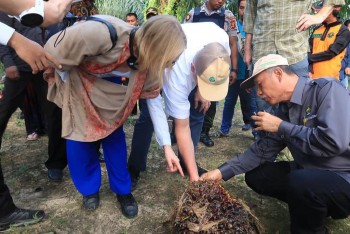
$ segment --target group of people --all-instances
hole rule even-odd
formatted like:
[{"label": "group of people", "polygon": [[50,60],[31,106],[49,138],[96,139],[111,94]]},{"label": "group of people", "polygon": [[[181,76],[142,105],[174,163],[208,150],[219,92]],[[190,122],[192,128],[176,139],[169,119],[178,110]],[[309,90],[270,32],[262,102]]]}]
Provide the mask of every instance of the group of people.
[{"label": "group of people", "polygon": [[[325,0],[315,15],[305,14],[310,8],[310,1],[284,1],[271,0],[267,5],[254,0],[238,0],[239,15],[238,22],[229,10],[224,9],[224,0],[208,0],[200,7],[190,10],[183,25],[173,16],[159,15],[157,9],[151,8],[147,10],[148,20],[138,28],[137,14],[127,14],[126,22],[113,16],[93,15],[50,37],[43,48],[25,38],[8,26],[0,24],[0,30],[9,32],[1,35],[0,43],[12,47],[18,56],[30,66],[34,74],[41,70],[45,70],[47,101],[59,109],[62,125],[59,136],[65,139],[68,165],[72,181],[82,197],[83,208],[94,210],[99,207],[100,201],[101,172],[98,147],[102,146],[111,190],[120,204],[123,215],[130,219],[138,215],[138,205],[130,190],[137,185],[140,173],[146,169],[147,155],[153,131],[159,144],[163,148],[168,172],[178,172],[183,176],[187,172],[190,182],[202,179],[226,180],[244,172],[247,185],[258,193],[276,198],[288,204],[291,220],[291,233],[326,233],[325,220],[328,216],[338,219],[347,217],[350,212],[350,131],[350,101],[349,92],[336,79],[320,77],[309,79],[308,62],[308,27],[321,23],[340,6],[344,4],[344,0]],[[245,101],[246,124],[251,124],[256,141],[247,150],[216,169],[208,172],[196,163],[195,152],[199,140],[210,147],[214,145],[209,135],[215,113],[216,102],[226,97],[220,136],[227,136],[230,129],[236,101],[238,96]],[[46,214],[41,210],[27,210],[16,207],[4,182],[2,170],[0,176],[0,230],[40,221]],[[67,12],[71,1],[50,0],[49,2],[38,1],[42,8],[37,25],[45,26],[60,21]],[[0,1],[0,10],[19,17],[19,22],[26,25],[25,12],[34,6],[34,1]],[[127,157],[126,142],[123,125],[139,99],[140,115],[135,125],[129,161]],[[173,119],[178,155],[172,150],[167,115]],[[291,151],[294,161],[277,163],[276,157],[286,146]],[[48,174],[49,178],[61,178],[64,165]],[[28,43],[35,45],[30,55],[25,47]],[[120,84],[120,77],[127,77],[128,86]],[[336,50],[331,48],[332,58],[343,52]],[[53,6],[57,8],[50,15],[45,13]],[[340,42],[345,45],[344,50],[348,44],[348,38]],[[320,62],[313,60],[313,66]],[[162,106],[163,97],[165,113]]]}]

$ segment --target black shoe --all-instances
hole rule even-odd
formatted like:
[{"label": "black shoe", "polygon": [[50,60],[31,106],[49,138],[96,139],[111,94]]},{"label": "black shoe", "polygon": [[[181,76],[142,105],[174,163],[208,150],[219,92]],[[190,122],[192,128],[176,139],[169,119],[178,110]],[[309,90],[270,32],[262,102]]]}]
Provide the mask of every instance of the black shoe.
[{"label": "black shoe", "polygon": [[136,188],[138,184],[139,178],[139,176],[135,177],[137,176],[133,177],[135,176],[131,176],[131,189],[133,192]]},{"label": "black shoe", "polygon": [[63,178],[63,173],[61,169],[48,169],[48,175],[47,175],[49,180],[55,182],[61,182]]},{"label": "black shoe", "polygon": [[214,146],[214,142],[213,141],[209,136],[208,134],[201,134],[200,139],[201,142],[208,147],[210,147]]},{"label": "black shoe", "polygon": [[29,210],[17,208],[16,210],[7,216],[0,218],[0,231],[4,231],[10,228],[11,227],[15,227],[24,226],[37,223],[42,220],[45,216],[45,212],[41,210]]},{"label": "black shoe", "polygon": [[[205,173],[208,172],[207,170],[199,166],[197,162],[196,164],[197,166],[198,175],[200,176]],[[180,160],[180,165],[182,168],[184,174],[187,175],[188,175],[188,172],[186,167],[182,160]]]},{"label": "black shoe", "polygon": [[105,161],[104,154],[102,149],[101,148],[98,152],[99,156],[99,162],[104,163]]},{"label": "black shoe", "polygon": [[98,208],[100,204],[100,202],[99,193],[95,193],[97,194],[93,194],[88,196],[83,196],[83,204],[84,208],[86,208],[88,210],[94,210]]},{"label": "black shoe", "polygon": [[198,175],[200,176],[203,175],[203,174],[208,172],[209,171],[201,167],[197,164]]},{"label": "black shoe", "polygon": [[137,216],[138,212],[138,206],[132,194],[131,193],[127,195],[117,195],[117,199],[121,206],[121,210],[123,215],[128,218],[133,218]]},{"label": "black shoe", "polygon": [[242,131],[247,131],[251,129],[251,125],[249,123],[242,126]]}]

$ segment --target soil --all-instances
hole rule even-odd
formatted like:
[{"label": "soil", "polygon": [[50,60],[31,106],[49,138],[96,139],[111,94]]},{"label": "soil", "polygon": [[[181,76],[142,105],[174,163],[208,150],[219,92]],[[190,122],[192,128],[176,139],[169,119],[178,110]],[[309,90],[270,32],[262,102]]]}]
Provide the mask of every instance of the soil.
[{"label": "soil", "polygon": [[[188,178],[183,178],[177,174],[166,174],[164,157],[162,151],[158,149],[157,143],[153,139],[148,159],[147,171],[141,174],[141,178],[137,187],[133,193],[139,205],[139,215],[133,219],[127,219],[122,215],[114,193],[110,191],[105,167],[102,163],[103,180],[100,192],[101,206],[95,211],[87,211],[82,208],[82,197],[75,188],[70,178],[68,169],[64,169],[64,180],[60,183],[49,182],[47,178],[47,170],[44,164],[47,157],[47,137],[43,136],[36,141],[30,142],[26,141],[25,130],[23,120],[18,120],[16,112],[12,118],[3,137],[3,146],[1,150],[1,162],[6,182],[10,189],[15,202],[19,207],[44,209],[47,214],[46,218],[38,224],[20,228],[13,228],[7,233],[137,233],[170,233],[168,222],[173,214],[176,203],[188,184]],[[274,199],[258,195],[246,186],[243,175],[240,175],[222,184],[234,196],[242,200],[248,205],[264,226],[266,233],[289,233],[289,220],[288,209],[285,204]],[[240,113],[236,113],[236,118],[229,137],[218,138],[216,134],[221,120],[221,106],[216,115],[215,126],[211,132],[215,143],[214,147],[208,148],[199,142],[197,160],[201,166],[207,169],[214,169],[233,156],[242,152],[254,141],[250,132],[241,131],[242,122]],[[337,221],[329,219],[326,224],[332,233],[350,233],[350,219]],[[124,127],[127,137],[127,141],[129,149],[134,125],[137,117],[130,117]],[[282,156],[288,160],[288,154]]]}]

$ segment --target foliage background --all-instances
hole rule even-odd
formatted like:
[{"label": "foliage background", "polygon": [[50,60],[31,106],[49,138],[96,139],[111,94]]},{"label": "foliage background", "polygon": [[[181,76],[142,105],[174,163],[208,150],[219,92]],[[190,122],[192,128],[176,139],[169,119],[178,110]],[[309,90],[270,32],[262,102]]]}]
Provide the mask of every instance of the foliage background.
[{"label": "foliage background", "polygon": [[[142,23],[144,20],[144,16],[145,12],[148,7],[154,7],[158,8],[161,14],[168,14],[176,16],[181,23],[188,12],[192,7],[199,6],[206,0],[96,0],[96,4],[100,12],[100,13],[113,15],[119,18],[124,19],[126,14],[130,12],[135,12],[138,16],[139,19]],[[346,4],[342,9],[340,14],[342,19],[350,19],[350,0],[345,0]],[[226,7],[232,11],[237,16],[237,0],[226,0]],[[312,0],[314,3],[320,0]]]}]

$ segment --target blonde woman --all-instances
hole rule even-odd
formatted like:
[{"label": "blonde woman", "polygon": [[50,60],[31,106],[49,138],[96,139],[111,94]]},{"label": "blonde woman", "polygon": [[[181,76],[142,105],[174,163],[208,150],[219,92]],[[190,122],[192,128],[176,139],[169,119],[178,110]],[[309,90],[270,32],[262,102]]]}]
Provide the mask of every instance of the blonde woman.
[{"label": "blonde woman", "polygon": [[[99,191],[101,183],[101,174],[95,142],[101,140],[110,184],[110,189],[117,194],[117,198],[121,205],[122,213],[129,218],[135,217],[138,212],[137,204],[131,193],[131,184],[126,162],[127,158],[125,138],[122,125],[132,110],[139,97],[148,98],[156,97],[159,93],[164,68],[171,68],[186,46],[186,38],[178,21],[172,16],[157,16],[149,20],[138,30],[122,20],[109,16],[98,15],[86,21],[67,28],[65,32],[52,36],[44,48],[59,60],[64,68],[48,76],[49,89],[48,98],[62,108],[63,116],[62,137],[67,138],[67,146],[68,164],[73,182],[78,190],[83,196],[83,206],[88,209],[96,209],[99,205]],[[167,163],[173,173],[181,168],[178,159],[172,150],[166,152]],[[115,76],[125,76],[130,78],[128,86],[122,86],[116,83]]]}]

